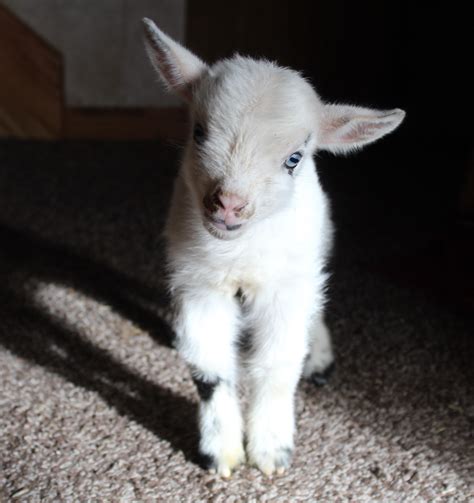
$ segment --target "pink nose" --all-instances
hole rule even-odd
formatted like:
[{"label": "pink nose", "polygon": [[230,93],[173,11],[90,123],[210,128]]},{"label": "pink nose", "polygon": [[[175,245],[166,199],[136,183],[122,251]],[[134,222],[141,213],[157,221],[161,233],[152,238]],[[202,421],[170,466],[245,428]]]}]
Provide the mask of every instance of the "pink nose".
[{"label": "pink nose", "polygon": [[241,211],[247,206],[247,202],[239,196],[235,194],[227,192],[224,192],[219,188],[212,193],[206,196],[203,202],[207,212],[207,217],[212,221],[213,225],[223,230],[234,230],[241,227],[244,222],[242,218]]},{"label": "pink nose", "polygon": [[215,202],[226,212],[239,212],[245,207],[247,203],[240,197],[234,194],[225,193],[217,192],[215,195]]}]

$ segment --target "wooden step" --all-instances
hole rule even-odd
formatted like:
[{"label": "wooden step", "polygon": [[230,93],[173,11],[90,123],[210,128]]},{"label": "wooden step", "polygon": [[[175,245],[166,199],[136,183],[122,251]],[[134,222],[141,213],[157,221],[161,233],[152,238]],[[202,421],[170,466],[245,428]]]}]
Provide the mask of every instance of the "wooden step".
[{"label": "wooden step", "polygon": [[57,138],[61,135],[62,127],[63,92],[63,68],[61,54],[46,42],[4,6],[0,6],[0,137],[47,139]]},{"label": "wooden step", "polygon": [[134,109],[126,108],[109,109],[91,108],[70,108],[66,107],[63,87],[64,71],[62,56],[60,52],[51,46],[13,13],[4,6],[0,6],[0,138],[34,139],[129,140],[165,139],[180,143],[186,134],[187,113],[181,108],[175,107],[161,109],[149,108]]}]

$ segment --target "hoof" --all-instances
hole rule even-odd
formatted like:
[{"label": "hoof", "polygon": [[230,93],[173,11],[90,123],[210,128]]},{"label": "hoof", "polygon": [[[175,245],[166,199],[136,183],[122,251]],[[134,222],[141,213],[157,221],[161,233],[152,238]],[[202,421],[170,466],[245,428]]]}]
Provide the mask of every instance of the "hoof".
[{"label": "hoof", "polygon": [[245,454],[242,448],[240,446],[236,452],[224,454],[220,459],[212,455],[198,451],[197,464],[203,469],[227,479],[231,476],[233,470],[239,465],[245,461]]},{"label": "hoof", "polygon": [[293,452],[292,448],[279,448],[272,453],[268,452],[254,453],[250,455],[250,464],[258,468],[262,473],[268,477],[272,477],[274,475],[282,476],[289,467],[291,462],[292,452]]},{"label": "hoof", "polygon": [[333,361],[323,372],[315,372],[311,374],[310,379],[316,386],[321,387],[327,384],[335,369],[335,365]]}]

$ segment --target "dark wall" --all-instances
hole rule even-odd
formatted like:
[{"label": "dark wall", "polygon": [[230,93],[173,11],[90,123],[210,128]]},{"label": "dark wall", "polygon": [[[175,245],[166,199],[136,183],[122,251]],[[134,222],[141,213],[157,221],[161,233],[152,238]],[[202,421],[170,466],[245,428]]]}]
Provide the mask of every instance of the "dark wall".
[{"label": "dark wall", "polygon": [[467,11],[445,2],[425,4],[376,1],[361,2],[334,0],[322,2],[305,0],[281,1],[242,1],[237,3],[213,1],[188,2],[188,45],[210,62],[235,52],[277,60],[282,64],[298,69],[311,80],[324,99],[387,108],[399,107],[407,110],[407,118],[399,130],[361,153],[337,160],[323,155],[319,162],[321,173],[329,190],[343,201],[340,218],[350,219],[355,208],[372,220],[376,229],[386,226],[386,219],[417,225],[449,223],[457,216],[459,195],[472,154],[472,80],[470,76],[472,63],[472,40]]}]

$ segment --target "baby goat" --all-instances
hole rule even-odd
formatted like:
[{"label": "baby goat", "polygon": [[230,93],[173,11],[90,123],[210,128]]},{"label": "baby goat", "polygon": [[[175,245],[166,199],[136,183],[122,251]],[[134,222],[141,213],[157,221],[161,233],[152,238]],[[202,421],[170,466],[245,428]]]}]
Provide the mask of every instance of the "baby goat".
[{"label": "baby goat", "polygon": [[244,460],[244,425],[237,392],[239,362],[238,339],[242,329],[251,334],[251,350],[243,365],[249,383],[250,401],[245,423],[247,459],[266,474],[282,473],[289,465],[294,443],[294,394],[300,375],[323,380],[333,361],[330,337],[323,320],[326,274],[325,267],[331,246],[332,228],[327,200],[318,180],[313,157],[317,150],[347,152],[379,139],[396,128],[406,115],[399,109],[384,111],[345,105],[325,105],[307,81],[296,72],[270,62],[235,56],[210,66],[166,35],[150,20],[144,19],[147,51],[153,65],[167,87],[188,103],[194,129],[186,148],[175,186],[166,226],[168,281],[173,303],[177,348],[190,367],[201,398],[199,414],[200,432],[200,452],[208,467],[225,477]]}]

